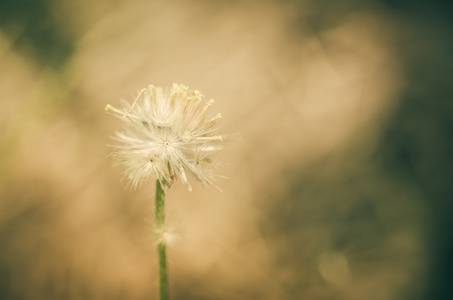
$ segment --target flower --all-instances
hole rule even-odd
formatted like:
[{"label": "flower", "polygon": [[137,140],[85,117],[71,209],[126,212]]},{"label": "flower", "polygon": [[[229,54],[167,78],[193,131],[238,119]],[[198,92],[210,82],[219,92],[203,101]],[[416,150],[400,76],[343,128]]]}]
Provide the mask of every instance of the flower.
[{"label": "flower", "polygon": [[193,91],[181,84],[174,84],[171,88],[149,86],[141,90],[132,104],[122,100],[122,109],[117,109],[110,105],[105,106],[106,111],[118,117],[126,123],[128,129],[124,132],[117,132],[112,138],[122,144],[113,146],[118,150],[113,155],[125,168],[124,174],[130,181],[133,189],[140,185],[151,176],[158,180],[164,188],[170,187],[179,177],[190,192],[191,186],[187,178],[187,173],[204,183],[213,183],[213,162],[210,156],[222,148],[222,135],[215,135],[217,122],[222,118],[220,114],[213,116],[207,112],[214,100],[205,101],[203,95],[197,90]]}]

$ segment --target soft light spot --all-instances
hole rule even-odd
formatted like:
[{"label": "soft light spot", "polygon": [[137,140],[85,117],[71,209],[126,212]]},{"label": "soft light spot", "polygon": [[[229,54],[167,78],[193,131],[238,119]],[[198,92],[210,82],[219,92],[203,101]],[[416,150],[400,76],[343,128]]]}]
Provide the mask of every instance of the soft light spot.
[{"label": "soft light spot", "polygon": [[338,287],[343,287],[349,283],[351,278],[350,267],[348,261],[346,257],[343,253],[337,252],[331,252],[327,253],[324,253],[318,257],[318,268],[320,273],[326,282],[330,284],[334,285]]}]

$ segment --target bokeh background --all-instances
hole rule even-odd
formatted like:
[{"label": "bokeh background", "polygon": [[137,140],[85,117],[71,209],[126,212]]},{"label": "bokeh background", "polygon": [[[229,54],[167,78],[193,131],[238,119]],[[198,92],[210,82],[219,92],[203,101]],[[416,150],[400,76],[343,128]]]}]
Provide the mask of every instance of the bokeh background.
[{"label": "bokeh background", "polygon": [[222,166],[217,184],[222,190],[193,183],[194,191],[188,192],[178,183],[167,194],[167,218],[182,238],[176,248],[168,251],[171,299],[307,299],[396,300],[453,299],[453,152],[453,68],[452,7],[448,1],[318,0],[173,1],[1,0],[0,5],[0,299],[155,299],[157,294],[156,257],[152,239],[153,181],[136,191],[129,191],[121,180],[121,167],[113,168],[107,145],[111,134],[122,127],[118,120],[104,113],[105,104],[118,105],[120,98],[132,101],[138,90],[149,84],[168,85],[182,83],[216,100],[213,111],[223,113],[222,132],[231,134],[225,150],[217,157]]}]

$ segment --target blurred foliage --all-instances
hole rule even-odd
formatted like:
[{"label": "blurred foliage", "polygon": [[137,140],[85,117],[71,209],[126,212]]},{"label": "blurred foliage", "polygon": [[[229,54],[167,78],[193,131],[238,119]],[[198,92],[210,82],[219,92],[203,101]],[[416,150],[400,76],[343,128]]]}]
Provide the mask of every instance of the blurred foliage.
[{"label": "blurred foliage", "polygon": [[[453,74],[453,60],[450,54],[453,50],[451,10],[453,6],[448,1],[436,1],[432,2],[416,1],[410,4],[405,1],[396,1],[400,4],[398,13],[405,19],[411,21],[411,27],[407,28],[401,36],[398,48],[401,58],[404,62],[407,85],[398,108],[384,133],[381,145],[376,152],[386,173],[396,181],[408,180],[421,191],[434,221],[433,227],[429,230],[428,244],[431,252],[428,275],[429,281],[428,290],[424,299],[453,299],[453,292],[449,286],[453,276],[453,237],[452,233],[453,223],[453,187],[451,183],[453,178],[453,100],[453,88],[451,81]],[[402,7],[412,7],[412,4],[419,9],[415,11],[402,11]]]},{"label": "blurred foliage", "polygon": [[74,37],[71,33],[70,26],[63,17],[55,7],[55,1],[51,0],[2,0],[0,3],[0,28],[13,42],[13,48],[35,60],[39,65],[57,69],[61,68],[74,51]]},{"label": "blurred foliage", "polygon": [[[381,141],[373,156],[366,160],[354,162],[361,166],[375,165],[379,171],[376,175],[342,173],[326,182],[318,179],[317,174],[329,164],[321,161],[311,173],[306,170],[301,174],[289,178],[301,178],[294,183],[295,192],[287,197],[286,211],[279,206],[272,207],[275,217],[279,219],[280,232],[306,224],[301,212],[293,209],[309,198],[317,202],[324,198],[342,201],[345,187],[353,187],[360,190],[382,177],[396,186],[401,186],[418,191],[422,197],[422,204],[429,208],[428,215],[431,221],[426,232],[426,236],[429,252],[427,256],[428,269],[427,274],[415,281],[400,299],[453,299],[453,292],[449,286],[453,276],[453,201],[453,167],[453,86],[451,82],[453,66],[453,60],[450,55],[453,50],[453,40],[451,36],[452,21],[451,17],[453,6],[450,1],[401,1],[332,1],[314,1],[309,7],[314,9],[311,23],[314,32],[321,33],[323,29],[330,27],[337,19],[346,17],[351,11],[384,3],[380,8],[386,15],[395,18],[400,27],[395,29],[397,39],[395,45],[403,65],[403,70],[407,83],[398,107],[383,130]],[[377,201],[393,201],[395,194],[383,195],[381,189],[392,191],[380,183],[376,189],[363,193],[357,191],[350,200],[354,201],[354,197],[363,197],[347,212],[336,216],[337,212],[324,216],[313,211],[310,217],[318,215],[320,224],[331,224],[333,248],[358,243],[365,235],[368,242],[376,241],[376,245],[382,244],[382,238],[386,236],[389,224],[380,224],[373,211]],[[304,198],[305,190],[313,187],[313,183],[305,183],[309,179],[325,185],[326,189],[320,187],[321,192]],[[426,290],[417,290],[416,286],[420,287],[425,279],[429,282]],[[297,241],[293,241],[289,249],[298,249]],[[281,257],[296,257],[297,253],[287,253]],[[339,204],[334,202],[330,205],[333,211]],[[347,230],[346,240],[341,232],[335,232]],[[363,218],[367,220],[364,224],[356,223]],[[354,149],[350,149],[351,153],[345,157],[353,156]],[[346,221],[337,218],[349,218]],[[300,261],[306,261],[305,255]],[[307,22],[302,16],[301,21]],[[359,171],[366,168],[358,167]],[[410,200],[406,205],[411,206]],[[357,209],[362,212],[356,214]]]},{"label": "blurred foliage", "polygon": [[[337,156],[329,156],[302,169],[291,169],[280,176],[286,183],[288,195],[272,194],[269,211],[270,219],[275,219],[275,223],[263,222],[263,230],[271,242],[281,245],[275,268],[277,274],[286,268],[296,272],[292,284],[286,287],[290,299],[299,299],[302,285],[307,291],[322,290],[325,285],[333,288],[323,293],[327,299],[384,299],[390,297],[397,299],[422,299],[424,277],[413,262],[425,259],[425,255],[420,247],[413,244],[427,225],[427,216],[420,210],[422,206],[416,189],[406,182],[399,182],[391,179],[376,165],[377,161],[357,152],[361,145],[356,145]],[[395,298],[395,291],[390,292],[392,285],[411,276],[413,284],[410,289]],[[369,295],[369,290],[379,286],[386,286],[379,294]],[[337,262],[329,262],[332,257],[339,257],[348,262],[342,265]],[[357,286],[369,286],[365,291]],[[316,277],[312,275],[319,272],[323,275]],[[351,272],[356,279],[352,281]],[[344,297],[338,295],[340,290]]]}]

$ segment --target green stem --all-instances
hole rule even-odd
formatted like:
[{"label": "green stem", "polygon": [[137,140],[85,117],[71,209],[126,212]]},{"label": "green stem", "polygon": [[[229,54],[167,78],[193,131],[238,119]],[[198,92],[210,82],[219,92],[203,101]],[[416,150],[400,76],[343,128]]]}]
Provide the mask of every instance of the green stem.
[{"label": "green stem", "polygon": [[[166,260],[166,248],[165,244],[162,240],[158,245],[158,249],[159,269],[159,300],[168,300],[168,276]],[[161,185],[159,179],[156,182],[156,198],[155,207],[156,225],[159,230],[163,230],[165,226],[165,193]]]}]

